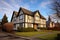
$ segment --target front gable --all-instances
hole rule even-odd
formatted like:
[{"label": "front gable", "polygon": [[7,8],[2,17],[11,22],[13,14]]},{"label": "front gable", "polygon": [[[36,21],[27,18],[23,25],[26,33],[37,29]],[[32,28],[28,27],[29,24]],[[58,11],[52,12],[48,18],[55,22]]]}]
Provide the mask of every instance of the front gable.
[{"label": "front gable", "polygon": [[24,14],[24,13],[21,7],[18,12],[18,16],[22,14]]},{"label": "front gable", "polygon": [[34,17],[35,23],[40,23],[40,13],[39,12],[35,12]]},{"label": "front gable", "polygon": [[23,11],[21,9],[19,15],[23,14]]},{"label": "front gable", "polygon": [[37,13],[36,11],[35,16],[39,16],[40,18],[40,15],[38,11]]},{"label": "front gable", "polygon": [[13,11],[12,18],[11,19],[11,23],[13,19],[14,18],[16,17],[15,12],[16,11]]}]

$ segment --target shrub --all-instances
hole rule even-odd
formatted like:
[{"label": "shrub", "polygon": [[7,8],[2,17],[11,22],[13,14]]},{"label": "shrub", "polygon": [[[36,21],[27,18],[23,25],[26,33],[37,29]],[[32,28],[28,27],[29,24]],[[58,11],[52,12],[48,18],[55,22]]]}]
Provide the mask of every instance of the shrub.
[{"label": "shrub", "polygon": [[58,34],[57,35],[56,40],[60,40],[60,33]]},{"label": "shrub", "polygon": [[54,27],[54,30],[60,31],[60,27]]},{"label": "shrub", "polygon": [[13,23],[6,23],[3,25],[3,29],[7,32],[12,32],[13,31],[13,27],[14,27]]},{"label": "shrub", "polygon": [[18,27],[18,31],[21,32],[32,32],[37,30],[34,29],[29,27],[27,28],[22,28]]},{"label": "shrub", "polygon": [[38,29],[43,30],[47,30],[47,28],[43,27],[38,27]]},{"label": "shrub", "polygon": [[19,29],[17,31],[21,32],[22,30],[22,28],[20,27],[16,28]]}]

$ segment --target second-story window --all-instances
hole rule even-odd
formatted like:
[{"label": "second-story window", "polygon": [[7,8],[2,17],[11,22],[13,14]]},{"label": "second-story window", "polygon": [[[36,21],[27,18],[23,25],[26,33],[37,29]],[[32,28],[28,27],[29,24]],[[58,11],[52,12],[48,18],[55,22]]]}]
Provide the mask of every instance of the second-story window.
[{"label": "second-story window", "polygon": [[31,16],[28,16],[28,19],[31,20]]},{"label": "second-story window", "polygon": [[23,15],[20,15],[20,19],[23,19]]},{"label": "second-story window", "polygon": [[16,21],[16,17],[12,20],[15,22]]},{"label": "second-story window", "polygon": [[23,14],[22,10],[19,15]]},{"label": "second-story window", "polygon": [[37,16],[35,18],[36,20],[40,20],[38,19],[41,17]]}]

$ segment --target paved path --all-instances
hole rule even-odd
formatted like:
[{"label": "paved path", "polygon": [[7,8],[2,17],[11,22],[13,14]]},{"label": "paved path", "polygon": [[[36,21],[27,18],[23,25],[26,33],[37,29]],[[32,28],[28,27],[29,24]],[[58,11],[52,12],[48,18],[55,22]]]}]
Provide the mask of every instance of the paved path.
[{"label": "paved path", "polygon": [[34,39],[27,37],[25,37],[17,36],[13,34],[8,33],[0,32],[0,40],[39,40],[41,39],[33,38]]},{"label": "paved path", "polygon": [[26,40],[22,38],[21,38],[17,36],[13,36],[13,35],[6,33],[2,33],[1,31],[0,36],[0,40]]},{"label": "paved path", "polygon": [[27,37],[17,36],[13,34],[8,33],[0,32],[0,40],[41,40],[43,39],[38,39],[35,37],[43,36],[51,34],[54,34],[51,32],[49,32],[45,34],[39,34],[31,37]]}]

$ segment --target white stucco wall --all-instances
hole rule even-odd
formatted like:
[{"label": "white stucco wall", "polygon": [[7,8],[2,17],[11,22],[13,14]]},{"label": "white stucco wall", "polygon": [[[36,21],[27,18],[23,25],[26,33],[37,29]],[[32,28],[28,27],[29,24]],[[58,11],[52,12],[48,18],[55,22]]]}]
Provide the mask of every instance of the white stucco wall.
[{"label": "white stucco wall", "polygon": [[25,28],[31,27],[32,28],[33,28],[33,24],[25,23]]},{"label": "white stucco wall", "polygon": [[33,23],[33,17],[29,16],[30,15],[25,15],[25,22]]}]

